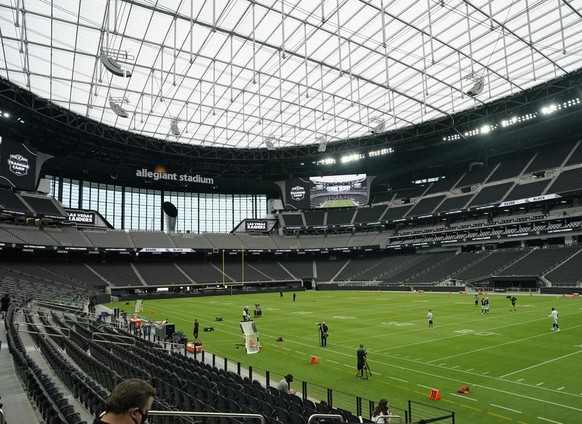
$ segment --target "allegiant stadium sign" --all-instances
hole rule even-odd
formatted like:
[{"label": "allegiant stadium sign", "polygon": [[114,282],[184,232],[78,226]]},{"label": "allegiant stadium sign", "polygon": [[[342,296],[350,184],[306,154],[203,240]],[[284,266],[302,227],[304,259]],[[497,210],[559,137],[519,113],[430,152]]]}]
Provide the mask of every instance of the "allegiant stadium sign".
[{"label": "allegiant stadium sign", "polygon": [[156,181],[164,180],[181,182],[190,183],[209,184],[210,185],[214,184],[214,178],[208,177],[203,177],[199,174],[195,175],[159,172],[150,171],[144,168],[136,171],[136,176],[138,177],[150,179]]}]

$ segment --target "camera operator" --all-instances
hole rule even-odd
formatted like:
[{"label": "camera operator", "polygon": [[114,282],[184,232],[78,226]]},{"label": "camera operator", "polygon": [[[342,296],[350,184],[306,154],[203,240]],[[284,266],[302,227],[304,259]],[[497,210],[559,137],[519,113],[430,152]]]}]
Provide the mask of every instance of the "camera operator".
[{"label": "camera operator", "polygon": [[359,344],[361,345],[357,351],[357,372],[356,377],[362,379],[364,379],[364,370],[366,366],[367,360],[367,353],[365,349],[363,344]]},{"label": "camera operator", "polygon": [[317,323],[318,327],[319,325],[320,339],[320,346],[322,347],[326,347],[327,345],[328,331],[328,327],[325,322]]}]

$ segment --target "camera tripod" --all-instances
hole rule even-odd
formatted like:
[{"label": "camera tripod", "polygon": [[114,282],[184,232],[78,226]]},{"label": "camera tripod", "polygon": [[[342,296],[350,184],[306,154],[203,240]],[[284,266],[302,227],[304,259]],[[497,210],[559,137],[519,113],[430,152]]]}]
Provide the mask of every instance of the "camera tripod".
[{"label": "camera tripod", "polygon": [[363,379],[367,379],[372,376],[372,373],[369,366],[368,362],[366,361],[364,364],[363,370],[364,376],[363,374]]}]

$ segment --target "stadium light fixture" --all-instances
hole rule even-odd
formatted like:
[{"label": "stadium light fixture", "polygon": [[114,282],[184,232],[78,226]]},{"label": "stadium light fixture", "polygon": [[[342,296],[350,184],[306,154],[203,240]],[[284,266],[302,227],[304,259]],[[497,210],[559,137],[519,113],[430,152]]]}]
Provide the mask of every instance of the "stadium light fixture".
[{"label": "stadium light fixture", "polygon": [[274,137],[267,137],[264,142],[267,149],[268,150],[273,151],[271,150],[275,150],[275,145],[274,143],[278,140]]},{"label": "stadium light fixture", "polygon": [[386,122],[382,120],[380,122],[373,127],[372,126],[371,133],[374,134],[378,134],[384,132],[386,128]]},{"label": "stadium light fixture", "polygon": [[482,93],[485,86],[485,80],[484,76],[477,73],[472,72],[466,76],[462,79],[470,81],[474,84],[465,92],[468,96],[475,97]]},{"label": "stadium light fixture", "polygon": [[110,107],[113,112],[118,116],[124,118],[128,118],[129,116],[128,112],[124,109],[123,110],[122,104],[125,103],[129,103],[128,99],[125,97],[110,97],[109,102]]},{"label": "stadium light fixture", "polygon": [[546,115],[554,113],[558,108],[556,104],[552,104],[542,107],[541,112],[544,115]]},{"label": "stadium light fixture", "polygon": [[364,155],[356,153],[354,153],[342,157],[341,159],[341,163],[347,163],[357,161],[365,157],[364,156]]},{"label": "stadium light fixture", "polygon": [[[103,65],[108,71],[114,75],[126,78],[130,78],[132,74],[131,70],[122,68],[121,65],[109,54],[113,54],[117,57],[122,53],[111,50],[109,51],[103,51],[100,55],[100,59]],[[126,54],[122,54],[127,58],[130,57]]]},{"label": "stadium light fixture", "polygon": [[175,136],[180,136],[181,132],[178,126],[179,118],[172,118],[170,126],[170,132]]},{"label": "stadium light fixture", "polygon": [[322,153],[326,151],[327,139],[328,138],[324,135],[325,136],[321,136],[315,140],[318,141],[319,141],[318,152]]},{"label": "stadium light fixture", "polygon": [[465,93],[471,97],[475,97],[482,93],[485,83],[483,79],[479,79],[481,80],[476,81],[472,87]]}]

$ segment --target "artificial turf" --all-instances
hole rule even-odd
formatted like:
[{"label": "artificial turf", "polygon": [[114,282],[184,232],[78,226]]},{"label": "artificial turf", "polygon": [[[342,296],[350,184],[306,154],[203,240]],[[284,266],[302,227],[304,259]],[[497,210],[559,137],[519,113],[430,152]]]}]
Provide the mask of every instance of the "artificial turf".
[{"label": "artificial turf", "polygon": [[[388,398],[395,414],[406,409],[408,400],[456,412],[456,423],[486,424],[497,423],[582,423],[582,372],[579,367],[582,356],[582,303],[579,297],[517,294],[517,310],[512,312],[506,294],[487,294],[490,300],[490,314],[483,315],[472,294],[363,291],[298,291],[295,303],[291,293],[260,293],[158,300],[146,300],[142,316],[154,320],[169,319],[191,339],[194,317],[200,322],[200,339],[206,351],[253,368],[255,374],[270,370],[273,381],[288,373],[295,375],[292,387],[300,389],[302,380],[308,382],[309,397],[325,399],[325,386],[333,389],[337,403],[354,395],[377,402],[381,398]],[[239,323],[243,308],[248,306],[251,313],[258,302],[262,307],[263,315],[255,320],[260,335],[261,353],[246,355]],[[372,375],[366,380],[356,379],[356,350],[361,343],[365,346]],[[329,327],[328,346],[323,348],[319,346],[318,324],[324,320]],[[553,332],[549,314],[552,306],[559,311],[560,332]],[[427,313],[430,308],[434,313],[434,328],[428,328]],[[441,400],[429,400],[430,388],[439,390]],[[133,302],[108,305],[130,310]],[[460,386],[469,386],[469,394],[456,393]],[[354,411],[352,405],[335,405]],[[204,332],[203,327],[213,327],[216,331]],[[311,356],[317,357],[318,364],[311,364]]]}]

